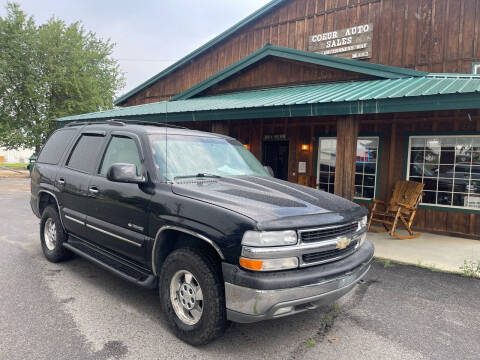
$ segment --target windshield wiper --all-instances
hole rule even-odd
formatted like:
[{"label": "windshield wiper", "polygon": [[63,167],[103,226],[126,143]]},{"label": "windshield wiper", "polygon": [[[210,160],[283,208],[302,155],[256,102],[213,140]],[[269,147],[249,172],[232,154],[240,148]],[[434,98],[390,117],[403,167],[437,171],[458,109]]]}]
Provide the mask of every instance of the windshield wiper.
[{"label": "windshield wiper", "polygon": [[194,175],[190,175],[176,176],[175,175],[174,180],[188,178],[221,178],[221,176],[213,174],[205,173],[198,173]]}]

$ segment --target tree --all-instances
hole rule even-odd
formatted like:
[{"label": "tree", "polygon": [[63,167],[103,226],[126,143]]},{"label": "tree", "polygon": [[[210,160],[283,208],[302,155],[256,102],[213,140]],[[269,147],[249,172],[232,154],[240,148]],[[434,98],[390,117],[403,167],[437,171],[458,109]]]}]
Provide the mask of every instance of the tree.
[{"label": "tree", "polygon": [[0,19],[0,146],[9,148],[34,147],[38,150],[52,131],[56,128],[55,118],[73,114],[98,111],[112,108],[116,92],[124,86],[124,76],[120,69],[117,61],[111,57],[114,45],[110,40],[103,40],[90,31],[86,31],[80,22],[68,25],[62,20],[52,17],[47,23],[37,26],[33,18],[26,15],[17,4],[8,2],[6,16]]}]

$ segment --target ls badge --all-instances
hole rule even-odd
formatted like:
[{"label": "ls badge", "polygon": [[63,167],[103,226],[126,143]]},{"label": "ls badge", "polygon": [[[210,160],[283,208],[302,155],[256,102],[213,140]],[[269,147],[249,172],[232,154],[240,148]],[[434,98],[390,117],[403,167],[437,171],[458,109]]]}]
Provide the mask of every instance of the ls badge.
[{"label": "ls badge", "polygon": [[342,237],[337,241],[336,248],[342,250],[346,248],[351,242],[351,239],[346,237]]}]

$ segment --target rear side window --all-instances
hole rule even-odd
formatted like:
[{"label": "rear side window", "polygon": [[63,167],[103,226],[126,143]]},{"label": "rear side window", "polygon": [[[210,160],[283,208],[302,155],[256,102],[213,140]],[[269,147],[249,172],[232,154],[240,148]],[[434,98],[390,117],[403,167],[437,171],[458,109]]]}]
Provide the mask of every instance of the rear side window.
[{"label": "rear side window", "polygon": [[67,146],[70,142],[75,133],[75,129],[63,129],[55,132],[50,136],[43,148],[39,156],[37,161],[42,163],[53,164],[58,164]]},{"label": "rear side window", "polygon": [[93,171],[100,149],[104,139],[104,136],[97,135],[91,134],[83,134],[79,139],[76,144],[66,165],[71,168],[77,170],[87,172],[89,173]]},{"label": "rear side window", "polygon": [[108,146],[103,159],[102,164],[100,171],[100,175],[105,175],[112,164],[117,163],[127,163],[136,165],[137,169],[137,175],[139,176],[142,172],[142,166],[140,156],[135,141],[132,139],[127,137],[113,136]]}]

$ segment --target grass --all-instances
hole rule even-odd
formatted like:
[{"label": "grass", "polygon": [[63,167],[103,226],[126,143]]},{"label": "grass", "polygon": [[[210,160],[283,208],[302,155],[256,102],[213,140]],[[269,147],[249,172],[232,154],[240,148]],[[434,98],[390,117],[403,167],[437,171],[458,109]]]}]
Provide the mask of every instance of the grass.
[{"label": "grass", "polygon": [[3,167],[17,169],[23,169],[27,167],[28,165],[28,163],[0,163],[0,167]]},{"label": "grass", "polygon": [[312,347],[316,345],[316,340],[312,338],[309,339],[305,341],[305,344],[304,342],[305,347]]},{"label": "grass", "polygon": [[[325,338],[327,334],[333,326],[335,320],[341,311],[341,307],[337,304],[334,304],[328,311],[324,316],[322,323],[321,321],[321,326],[316,333],[306,340],[300,346],[300,350],[302,346],[305,348],[309,348],[313,347],[322,342]],[[327,339],[330,342],[334,342],[338,341],[338,338]]]},{"label": "grass", "polygon": [[394,267],[390,259],[379,258],[375,258],[375,262],[377,262],[383,264],[384,268],[390,267]]},{"label": "grass", "polygon": [[333,309],[332,309],[334,313],[336,313],[340,312],[341,308],[338,304],[334,304]]},{"label": "grass", "polygon": [[393,267],[396,265],[414,266],[417,267],[429,270],[434,272],[438,272],[452,274],[459,274],[459,272],[455,271],[438,268],[435,264],[424,264],[422,260],[420,259],[417,260],[417,263],[413,263],[397,260],[391,260],[383,258],[378,257],[374,257],[375,262],[380,263],[384,265],[384,267]]},{"label": "grass", "polygon": [[464,260],[464,264],[460,267],[460,270],[462,270],[464,276],[476,278],[480,278],[480,261],[470,260]]}]

